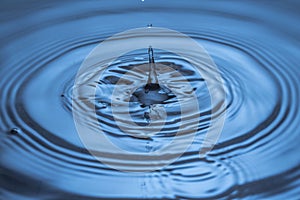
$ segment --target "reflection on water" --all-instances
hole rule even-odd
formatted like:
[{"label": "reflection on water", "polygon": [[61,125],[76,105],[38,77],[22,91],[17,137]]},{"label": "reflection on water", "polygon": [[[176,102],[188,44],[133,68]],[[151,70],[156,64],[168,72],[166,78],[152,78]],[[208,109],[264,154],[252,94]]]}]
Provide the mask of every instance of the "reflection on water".
[{"label": "reflection on water", "polygon": [[[298,129],[300,118],[298,111],[299,103],[299,39],[300,30],[297,26],[299,19],[299,2],[275,2],[263,3],[228,1],[187,1],[106,1],[52,1],[2,2],[0,35],[1,53],[0,83],[1,89],[0,151],[1,161],[0,182],[1,186],[0,199],[72,199],[127,198],[183,198],[206,199],[260,199],[264,198],[281,199],[296,199],[299,193],[300,159],[298,153],[300,149],[298,143],[300,136]],[[111,141],[125,150],[137,152],[150,152],[160,148],[170,140],[178,129],[180,108],[175,94],[155,82],[155,77],[172,82],[178,71],[190,82],[199,102],[200,118],[190,118],[200,122],[194,142],[184,154],[174,162],[160,170],[142,173],[128,173],[115,170],[97,160],[85,149],[76,131],[72,114],[72,95],[75,76],[84,59],[96,45],[116,33],[133,28],[143,27],[147,24],[176,30],[184,33],[200,43],[207,51],[217,65],[225,84],[227,111],[225,125],[218,143],[206,157],[199,159],[200,138],[209,128],[211,116],[211,102],[205,79],[195,72],[190,64],[177,55],[154,49],[155,72],[149,68],[148,46],[141,50],[125,55],[111,65],[97,84],[96,99],[91,100],[97,111],[98,121]],[[130,98],[129,107],[131,118],[140,126],[145,127],[154,120],[164,119],[164,127],[159,133],[145,137],[133,137],[125,134],[117,128],[111,110],[111,97],[112,90],[118,81],[130,86],[131,76],[140,77],[141,82],[149,80],[149,74],[153,75],[149,84],[140,86]],[[134,75],[122,76],[137,65],[141,66]],[[125,158],[121,158],[113,162],[123,162]],[[166,67],[174,69],[172,73]],[[119,94],[126,94],[125,90]],[[164,162],[158,159],[157,163]]]}]

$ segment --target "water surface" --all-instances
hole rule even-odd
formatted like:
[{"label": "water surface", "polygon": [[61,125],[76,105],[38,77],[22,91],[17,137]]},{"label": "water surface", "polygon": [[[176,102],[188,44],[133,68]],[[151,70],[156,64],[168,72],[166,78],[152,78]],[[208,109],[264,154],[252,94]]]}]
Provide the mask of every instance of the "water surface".
[{"label": "water surface", "polygon": [[[300,187],[299,126],[300,122],[299,105],[299,74],[300,27],[298,28],[300,3],[293,1],[266,2],[234,1],[160,1],[148,0],[105,1],[2,1],[1,6],[1,28],[0,36],[1,52],[0,107],[1,111],[0,132],[1,167],[0,194],[1,199],[89,199],[130,198],[231,199],[299,199]],[[154,49],[155,62],[169,66],[181,73],[190,81],[199,101],[200,117],[191,119],[200,121],[195,141],[183,155],[171,164],[155,172],[131,173],[118,171],[100,162],[92,156],[81,142],[74,124],[72,113],[72,94],[76,74],[86,56],[101,42],[114,34],[133,28],[144,27],[148,24],[171,29],[184,33],[201,44],[212,58],[219,70],[223,79],[226,93],[226,121],[219,140],[213,150],[205,158],[198,158],[201,145],[201,137],[209,127],[212,107],[205,80],[194,71],[192,66],[180,57],[171,53]],[[132,97],[130,105],[131,116],[139,126],[145,126],[149,123],[149,116],[164,107],[166,114],[165,128],[157,134],[146,139],[126,135],[115,126],[111,111],[110,96],[115,83],[129,70],[135,66],[149,63],[147,47],[125,55],[107,69],[97,87],[97,98],[92,101],[97,111],[98,120],[109,138],[124,149],[136,152],[151,152],[170,141],[178,129],[180,109],[176,97],[165,88],[160,92],[162,100],[157,100],[154,106],[142,100],[138,92]],[[140,69],[141,80],[147,80],[147,64],[144,69]],[[162,70],[157,73],[167,77],[173,77]],[[126,159],[113,160],[117,163],[125,163]],[[140,92],[144,92],[141,84]],[[91,123],[91,127],[98,125]]]}]

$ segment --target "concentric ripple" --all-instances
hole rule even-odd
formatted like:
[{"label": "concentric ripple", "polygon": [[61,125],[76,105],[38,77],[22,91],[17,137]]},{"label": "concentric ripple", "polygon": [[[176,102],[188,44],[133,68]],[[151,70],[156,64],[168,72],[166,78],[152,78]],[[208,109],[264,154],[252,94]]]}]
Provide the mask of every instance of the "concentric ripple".
[{"label": "concentric ripple", "polygon": [[[243,2],[202,2],[196,1],[179,1],[113,1],[87,2],[83,1],[63,2],[46,1],[22,3],[18,5],[7,2],[3,2],[2,23],[0,35],[1,51],[0,84],[1,88],[0,155],[0,182],[1,188],[0,199],[102,199],[114,198],[223,199],[296,199],[300,191],[300,181],[299,133],[300,115],[298,111],[300,99],[299,81],[299,28],[295,26],[299,20],[299,3],[279,2],[270,4]],[[198,158],[204,136],[211,123],[212,107],[205,79],[195,72],[192,65],[178,55],[154,49],[155,62],[171,68],[176,72],[171,72],[158,67],[157,72],[164,80],[173,81],[172,73],[179,72],[188,80],[199,101],[199,113],[191,112],[187,119],[200,121],[193,143],[181,157],[162,169],[153,172],[137,173],[130,173],[118,171],[100,162],[91,155],[81,142],[74,124],[72,112],[73,88],[76,74],[81,64],[95,46],[114,34],[128,29],[146,26],[153,23],[153,27],[166,27],[186,34],[203,46],[216,64],[223,79],[226,93],[226,120],[221,136],[213,150],[205,158]],[[171,95],[154,106],[143,105],[137,96],[130,98],[130,115],[138,127],[146,127],[156,117],[165,119],[163,128],[155,134],[145,138],[123,133],[116,125],[111,109],[111,95],[116,84],[120,81],[130,85],[132,75],[146,81],[148,57],[146,48],[128,54],[121,57],[109,66],[97,84],[97,96],[90,101],[96,107],[98,123],[90,122],[89,127],[96,127],[100,124],[106,135],[112,142],[125,150],[135,152],[152,152],[170,142],[176,133],[181,122],[179,101],[173,93],[165,89],[159,93]],[[111,156],[112,152],[105,152],[104,157],[113,158],[111,162],[124,165],[133,163],[137,165],[146,164],[120,156]],[[128,76],[123,75],[136,66],[144,66]],[[157,165],[166,162],[157,158]],[[164,113],[159,112],[163,106]],[[191,117],[199,114],[199,118]]]}]

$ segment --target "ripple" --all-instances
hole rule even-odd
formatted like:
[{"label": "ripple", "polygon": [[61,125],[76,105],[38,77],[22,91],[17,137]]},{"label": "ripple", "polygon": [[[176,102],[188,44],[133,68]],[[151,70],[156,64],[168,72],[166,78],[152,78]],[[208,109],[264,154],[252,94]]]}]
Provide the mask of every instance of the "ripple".
[{"label": "ripple", "polygon": [[[172,5],[165,2],[108,2],[95,3],[77,1],[72,3],[35,3],[30,6],[30,12],[18,6],[7,3],[3,5],[7,10],[0,15],[7,20],[1,30],[1,96],[0,149],[2,198],[7,199],[33,198],[42,199],[158,198],[209,199],[294,198],[299,191],[299,136],[298,127],[300,116],[298,112],[299,102],[299,41],[299,28],[295,27],[299,14],[292,10],[292,2],[280,2],[263,5],[259,3],[239,2],[204,2],[200,5],[197,1],[192,1],[188,4],[175,1]],[[168,91],[162,91],[173,97],[161,100],[158,106],[141,106],[141,101],[134,99],[129,103],[130,115],[138,128],[131,128],[131,134],[125,134],[116,124],[112,109],[111,98],[116,83],[122,83],[124,88],[147,80],[148,66],[147,48],[124,55],[111,64],[100,80],[92,85],[97,87],[97,97],[87,99],[87,103],[96,106],[98,122],[90,122],[89,127],[96,128],[100,124],[106,135],[114,144],[127,151],[145,153],[152,152],[171,142],[178,130],[182,121],[189,123],[199,121],[194,141],[183,155],[165,168],[151,172],[139,173],[129,173],[117,171],[94,158],[84,146],[77,133],[72,116],[72,105],[75,76],[82,62],[95,46],[115,33],[148,24],[171,28],[185,33],[203,46],[216,64],[224,81],[226,96],[226,120],[220,139],[211,152],[204,158],[199,158],[199,151],[211,123],[213,109],[217,107],[217,114],[224,111],[217,105],[212,105],[205,79],[195,72],[192,65],[177,55],[155,49],[155,62],[173,69],[172,73],[164,67],[157,67],[158,77],[179,87],[181,78],[173,74],[179,73],[188,80],[199,102],[199,114],[191,109],[182,119],[177,98]],[[108,151],[103,151],[101,155],[111,162],[121,165],[147,166],[149,161],[161,164],[167,161],[158,157],[148,161],[116,155]],[[158,131],[153,135],[136,137],[150,123],[149,119],[165,119],[163,124],[154,124]],[[120,100],[125,100],[127,92],[125,88],[120,94]],[[137,66],[144,66],[135,71],[131,71]],[[295,2],[295,9],[300,6]],[[83,113],[88,118],[90,113]],[[126,112],[119,108],[121,114]]]}]

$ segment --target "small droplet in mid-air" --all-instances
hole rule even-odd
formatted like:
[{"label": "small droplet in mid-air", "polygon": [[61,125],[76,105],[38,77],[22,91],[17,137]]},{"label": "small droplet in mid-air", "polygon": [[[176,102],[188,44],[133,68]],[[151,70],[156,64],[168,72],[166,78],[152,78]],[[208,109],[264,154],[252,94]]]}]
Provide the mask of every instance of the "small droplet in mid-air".
[{"label": "small droplet in mid-air", "polygon": [[20,129],[16,128],[12,128],[10,131],[11,134],[16,134],[20,133]]}]

